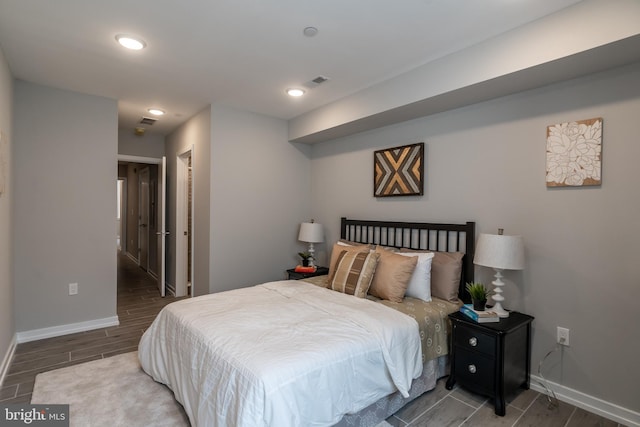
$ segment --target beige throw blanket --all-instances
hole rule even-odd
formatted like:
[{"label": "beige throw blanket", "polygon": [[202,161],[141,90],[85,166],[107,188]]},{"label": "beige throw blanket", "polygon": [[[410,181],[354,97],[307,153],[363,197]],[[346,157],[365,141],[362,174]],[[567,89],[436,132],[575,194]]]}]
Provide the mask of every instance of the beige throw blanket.
[{"label": "beige throw blanket", "polygon": [[[405,297],[401,303],[396,303],[389,301],[379,299],[369,295],[368,299],[374,300],[403,313],[415,319],[419,326],[422,351],[422,359],[423,363],[441,356],[448,354],[448,336],[450,332],[450,323],[448,319],[448,314],[458,311],[462,303],[452,303],[441,299],[435,298],[430,302],[425,302],[421,300],[409,297]],[[327,288],[327,276],[316,276],[304,280],[317,286],[323,287]]]}]

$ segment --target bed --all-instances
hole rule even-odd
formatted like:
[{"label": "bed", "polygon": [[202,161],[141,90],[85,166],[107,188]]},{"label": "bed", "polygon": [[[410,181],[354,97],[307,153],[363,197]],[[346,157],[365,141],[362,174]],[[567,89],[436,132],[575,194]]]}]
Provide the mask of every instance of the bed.
[{"label": "bed", "polygon": [[[336,242],[332,251],[329,275],[298,281],[284,280],[180,301],[166,306],[140,340],[139,357],[143,369],[156,380],[171,388],[194,426],[309,426],[342,425],[373,426],[434,386],[437,379],[446,374],[448,347],[448,314],[468,300],[463,284],[473,280],[474,223],[442,224],[355,220],[341,218],[341,242]],[[446,299],[433,294],[428,301],[410,296],[390,297],[383,293],[396,278],[383,274],[393,265],[393,275],[400,271],[389,260],[399,261],[398,265],[413,264],[410,282],[423,259],[428,259],[434,286],[442,277],[443,267],[435,261],[437,256],[440,261],[455,257],[457,266],[455,285],[449,283]],[[376,283],[377,294],[371,295]],[[371,286],[360,286],[368,281]]]}]

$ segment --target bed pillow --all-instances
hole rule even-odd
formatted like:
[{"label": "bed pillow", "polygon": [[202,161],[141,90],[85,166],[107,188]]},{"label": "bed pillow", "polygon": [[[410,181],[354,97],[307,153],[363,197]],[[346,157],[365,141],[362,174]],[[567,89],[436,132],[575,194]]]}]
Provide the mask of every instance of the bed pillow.
[{"label": "bed pillow", "polygon": [[431,279],[432,261],[435,254],[431,252],[412,252],[398,252],[397,255],[408,256],[417,256],[417,263],[414,271],[408,284],[405,296],[419,299],[428,302],[432,302],[431,293]]},{"label": "bed pillow", "polygon": [[436,252],[432,264],[432,287],[431,292],[433,296],[452,302],[459,302],[458,295],[460,284],[462,268],[462,261],[464,254],[460,252]]},{"label": "bed pillow", "polygon": [[403,249],[403,252],[414,253],[418,253],[422,252],[427,253],[434,253],[431,270],[431,296],[452,302],[459,302],[458,295],[462,269],[462,259],[465,253],[457,252],[440,252],[424,250],[419,250]]},{"label": "bed pillow", "polygon": [[329,266],[328,279],[330,283],[335,272],[335,265],[339,254],[343,251],[366,252],[370,251],[369,245],[348,245],[339,241],[334,244],[331,255]]},{"label": "bed pillow", "polygon": [[329,282],[329,286],[332,290],[355,296],[359,298],[365,298],[371,284],[376,268],[379,255],[375,252],[349,251],[343,250],[337,256],[335,267],[335,273]]},{"label": "bed pillow", "polygon": [[377,247],[375,252],[379,254],[378,265],[368,293],[374,296],[394,302],[402,302],[409,282],[417,264],[418,256],[403,256],[387,250],[381,247]]}]

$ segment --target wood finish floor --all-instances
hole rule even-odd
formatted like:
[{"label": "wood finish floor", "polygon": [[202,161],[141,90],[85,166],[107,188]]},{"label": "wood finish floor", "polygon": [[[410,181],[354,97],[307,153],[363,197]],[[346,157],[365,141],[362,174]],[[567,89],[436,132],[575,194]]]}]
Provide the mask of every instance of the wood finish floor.
[{"label": "wood finish floor", "polygon": [[4,403],[29,403],[36,375],[43,372],[137,350],[138,343],[142,334],[155,318],[161,308],[178,299],[170,296],[162,298],[157,287],[157,281],[138,266],[125,255],[118,255],[118,266],[117,312],[120,322],[119,326],[111,327],[18,344],[13,360],[0,392],[0,401]]},{"label": "wood finish floor", "polygon": [[[169,296],[161,298],[154,279],[149,276],[126,256],[118,256],[118,290],[117,301],[120,326],[112,327],[19,344],[0,392],[0,403],[30,403],[35,377],[39,373],[136,350],[140,338],[162,307],[177,300]],[[387,420],[393,427],[446,426],[492,427],[496,426],[541,427],[577,427],[592,426],[617,427],[617,423],[562,402],[557,407],[550,409],[545,396],[532,390],[524,391],[509,404],[504,418],[495,416],[491,401],[456,387],[451,391],[445,389],[445,378],[439,381],[436,388],[412,402]]]}]

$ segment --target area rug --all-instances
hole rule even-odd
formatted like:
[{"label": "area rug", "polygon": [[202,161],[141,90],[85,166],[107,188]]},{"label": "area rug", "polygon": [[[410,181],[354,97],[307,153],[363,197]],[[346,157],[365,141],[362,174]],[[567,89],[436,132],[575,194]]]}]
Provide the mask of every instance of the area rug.
[{"label": "area rug", "polygon": [[[136,351],[43,373],[36,376],[31,404],[70,404],[70,426],[85,427],[120,426],[137,427],[160,426],[185,427],[190,425],[188,419],[182,407],[175,399],[172,391],[165,386],[156,382],[141,369]],[[375,427],[392,427],[384,421]]]},{"label": "area rug", "polygon": [[156,382],[141,369],[136,351],[43,373],[36,375],[31,404],[70,404],[70,426],[138,426],[143,427],[152,426],[190,426],[188,419],[182,407],[175,399],[172,391],[165,386]]}]

